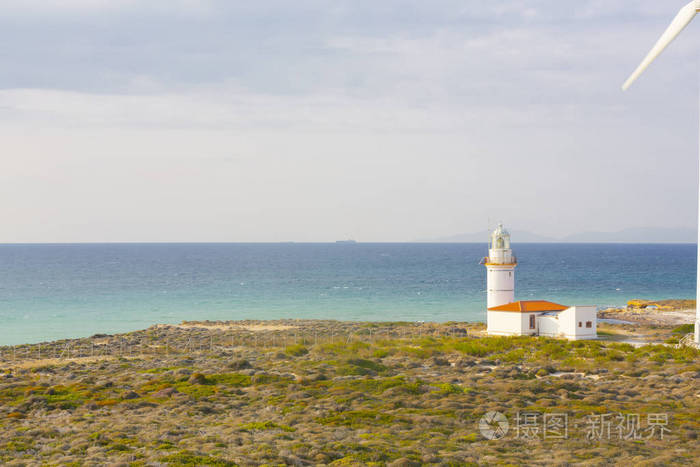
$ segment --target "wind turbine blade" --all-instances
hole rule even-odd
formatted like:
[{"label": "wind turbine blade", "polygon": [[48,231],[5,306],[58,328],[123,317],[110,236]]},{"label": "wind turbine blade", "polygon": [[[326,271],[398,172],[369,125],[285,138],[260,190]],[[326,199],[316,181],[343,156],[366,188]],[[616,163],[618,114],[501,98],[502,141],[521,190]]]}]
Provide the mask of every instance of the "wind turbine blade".
[{"label": "wind turbine blade", "polygon": [[674,19],[644,59],[622,86],[622,90],[627,90],[630,86],[663,51],[693,19],[697,12],[700,11],[700,0],[693,0],[681,9]]}]

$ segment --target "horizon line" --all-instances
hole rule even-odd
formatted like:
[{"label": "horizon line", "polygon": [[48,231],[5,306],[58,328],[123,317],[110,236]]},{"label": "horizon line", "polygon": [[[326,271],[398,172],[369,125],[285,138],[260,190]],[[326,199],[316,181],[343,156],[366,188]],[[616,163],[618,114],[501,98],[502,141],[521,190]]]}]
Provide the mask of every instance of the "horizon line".
[{"label": "horizon line", "polygon": [[[74,241],[10,242],[0,242],[0,246],[23,245],[126,245],[131,244],[136,245],[194,244],[306,244],[323,244],[346,245],[369,244],[450,244],[489,244],[488,240],[482,241],[354,241],[350,243],[339,241],[178,241],[161,240],[157,241]],[[618,240],[608,241],[577,241],[554,240],[550,241],[531,241],[513,242],[513,244],[674,244],[697,245],[697,242],[677,241],[622,241]]]}]

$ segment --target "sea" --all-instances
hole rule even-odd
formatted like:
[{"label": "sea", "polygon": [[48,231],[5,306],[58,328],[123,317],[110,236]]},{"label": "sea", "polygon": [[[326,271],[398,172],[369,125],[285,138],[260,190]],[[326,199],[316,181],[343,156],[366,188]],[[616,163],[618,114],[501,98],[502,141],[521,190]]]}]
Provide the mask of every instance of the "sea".
[{"label": "sea", "polygon": [[[308,319],[407,321],[484,321],[486,297],[485,268],[479,264],[487,252],[487,244],[375,243],[265,243],[139,244],[0,244],[0,346],[91,336],[98,333],[118,333],[141,329],[159,323],[178,323],[185,320]],[[696,245],[692,244],[553,244],[533,243],[513,245],[519,261],[516,271],[516,299],[544,299],[568,305],[620,306],[630,299],[695,298]]]}]

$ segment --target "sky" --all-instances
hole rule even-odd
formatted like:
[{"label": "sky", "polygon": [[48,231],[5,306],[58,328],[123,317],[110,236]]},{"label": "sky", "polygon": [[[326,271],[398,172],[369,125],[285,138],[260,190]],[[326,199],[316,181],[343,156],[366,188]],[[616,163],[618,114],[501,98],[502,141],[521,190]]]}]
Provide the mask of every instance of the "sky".
[{"label": "sky", "polygon": [[3,0],[0,26],[0,242],[227,241],[408,241],[483,230],[500,220],[511,228],[557,237],[588,230],[614,231],[632,227],[686,227],[696,225],[698,208],[698,74],[700,62],[700,18],[690,25],[627,93],[619,88],[686,0],[613,0],[349,1],[39,0]]}]

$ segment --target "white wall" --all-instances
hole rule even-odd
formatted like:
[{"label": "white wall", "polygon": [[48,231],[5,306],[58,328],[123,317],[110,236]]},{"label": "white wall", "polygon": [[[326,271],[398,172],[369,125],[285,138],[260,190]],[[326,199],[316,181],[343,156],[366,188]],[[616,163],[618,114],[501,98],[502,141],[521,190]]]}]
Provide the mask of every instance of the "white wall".
[{"label": "white wall", "polygon": [[[541,314],[537,312],[535,313],[519,313],[521,320],[521,327],[523,335],[538,335],[537,320],[537,316]],[[535,316],[535,328],[530,330],[530,315]]]},{"label": "white wall", "polygon": [[553,337],[558,337],[560,334],[558,315],[541,315],[537,317],[537,323],[539,334],[540,336]]},{"label": "white wall", "polygon": [[533,329],[529,329],[529,316],[539,314],[537,313],[526,313],[498,311],[487,311],[487,334],[492,335],[533,335],[537,333],[537,328]]},{"label": "white wall", "polygon": [[[569,339],[589,339],[597,337],[597,307],[593,306],[573,306],[559,313],[559,327],[562,334]],[[591,328],[586,327],[587,322],[591,322]],[[581,327],[578,326],[581,322]]]},{"label": "white wall", "polygon": [[[525,312],[487,311],[487,335],[537,335],[549,337],[564,337],[570,339],[595,339],[597,335],[597,306],[573,306],[554,315],[545,315],[541,312]],[[536,326],[534,330],[529,328],[530,315],[536,316]],[[587,322],[591,322],[591,328],[586,327]],[[581,327],[577,326],[580,321]]]},{"label": "white wall", "polygon": [[499,266],[487,266],[487,308],[498,306],[514,302],[514,275],[515,277],[514,267],[510,266],[505,267]]}]

